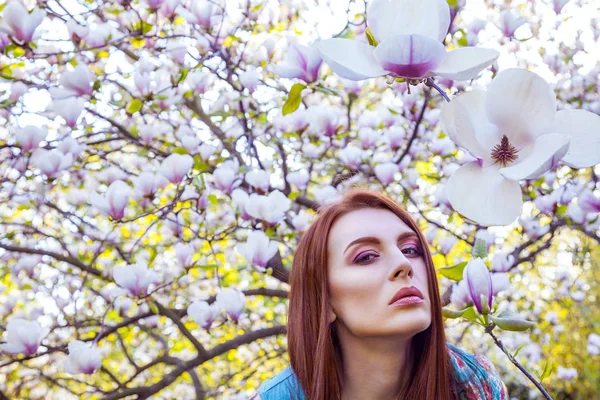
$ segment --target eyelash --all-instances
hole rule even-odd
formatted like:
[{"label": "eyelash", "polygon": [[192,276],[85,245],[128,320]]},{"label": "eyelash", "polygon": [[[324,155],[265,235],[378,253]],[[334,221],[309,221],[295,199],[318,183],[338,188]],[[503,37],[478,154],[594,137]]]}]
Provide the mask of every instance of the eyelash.
[{"label": "eyelash", "polygon": [[[368,259],[369,256],[377,256],[374,258],[376,258],[380,257],[375,253],[363,253],[363,254],[356,258],[354,261],[355,264],[368,264],[370,263],[372,259]],[[414,252],[413,254],[409,255],[408,256],[412,258],[414,257],[418,257],[422,256],[422,252],[420,247],[415,245],[411,246],[408,246],[401,250],[413,250]]]}]

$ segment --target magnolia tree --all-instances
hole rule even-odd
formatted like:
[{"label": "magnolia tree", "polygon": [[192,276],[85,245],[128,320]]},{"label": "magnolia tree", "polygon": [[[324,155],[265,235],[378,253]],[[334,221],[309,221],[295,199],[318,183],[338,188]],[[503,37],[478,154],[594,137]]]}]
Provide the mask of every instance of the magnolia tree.
[{"label": "magnolia tree", "polygon": [[435,0],[310,1],[240,0],[30,1],[10,0],[0,6],[0,112],[4,129],[0,130],[0,398],[185,398],[242,399],[287,363],[285,331],[289,271],[298,241],[320,208],[356,185],[383,191],[407,208],[425,231],[439,273],[449,340],[472,351],[483,352],[495,360],[512,397],[594,398],[600,391],[599,273],[593,267],[600,262],[600,99],[598,95],[600,18],[596,0],[479,1]]}]

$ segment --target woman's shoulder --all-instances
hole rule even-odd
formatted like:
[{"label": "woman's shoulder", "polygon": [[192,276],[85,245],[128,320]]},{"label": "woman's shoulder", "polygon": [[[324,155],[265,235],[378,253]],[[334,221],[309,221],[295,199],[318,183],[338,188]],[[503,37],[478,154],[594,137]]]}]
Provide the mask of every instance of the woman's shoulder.
[{"label": "woman's shoulder", "polygon": [[300,400],[304,399],[301,393],[300,386],[290,365],[273,377],[262,383],[255,395],[251,397],[251,400],[287,400],[292,399],[292,394],[300,393]]},{"label": "woman's shoulder", "polygon": [[506,388],[494,366],[488,358],[480,354],[472,354],[449,343],[448,348],[451,362],[453,366],[453,374],[458,386],[465,394],[467,399],[478,399],[483,398],[497,400],[504,400],[508,398]]}]

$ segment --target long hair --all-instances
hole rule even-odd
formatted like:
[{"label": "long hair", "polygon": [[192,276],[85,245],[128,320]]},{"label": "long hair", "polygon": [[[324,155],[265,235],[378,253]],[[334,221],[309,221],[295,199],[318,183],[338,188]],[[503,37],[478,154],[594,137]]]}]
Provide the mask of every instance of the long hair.
[{"label": "long hair", "polygon": [[431,326],[413,337],[412,348],[414,356],[409,387],[404,394],[404,399],[433,400],[450,400],[455,399],[450,360],[446,345],[438,283],[430,251],[422,233],[409,214],[398,204],[382,193],[362,188],[355,188],[348,191],[340,201],[322,207],[317,218],[303,235],[296,250],[290,277],[290,292],[287,331],[289,353],[291,366],[301,385],[307,400],[341,400],[341,382],[342,356],[334,325],[328,322],[329,297],[327,267],[327,246],[330,229],[336,220],[351,211],[368,208],[390,210],[417,234],[424,250],[424,258],[427,272],[429,297],[431,301]]}]

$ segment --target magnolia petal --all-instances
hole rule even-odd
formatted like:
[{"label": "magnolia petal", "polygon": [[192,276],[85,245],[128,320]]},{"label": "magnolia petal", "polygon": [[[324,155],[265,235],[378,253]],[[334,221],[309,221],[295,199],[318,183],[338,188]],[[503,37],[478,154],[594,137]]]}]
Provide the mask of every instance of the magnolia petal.
[{"label": "magnolia petal", "polygon": [[537,137],[534,143],[523,150],[526,155],[521,162],[499,170],[504,177],[511,180],[518,181],[525,179],[534,179],[539,177],[549,170],[556,166],[568,151],[570,142],[570,136],[561,134],[548,134]]},{"label": "magnolia petal", "polygon": [[489,122],[485,113],[485,102],[486,92],[479,90],[473,90],[456,97],[449,103],[444,103],[440,116],[440,123],[443,130],[457,145],[466,149],[475,157],[485,159],[489,158],[489,151],[484,148],[478,141],[478,136],[489,137],[491,141],[499,141],[500,138],[496,127]]},{"label": "magnolia petal", "polygon": [[376,40],[380,42],[387,40],[395,35],[401,34],[405,35],[416,34],[426,36],[436,40],[442,42],[446,36],[450,25],[450,12],[448,4],[446,0],[424,0],[417,2],[413,0],[373,0],[368,9],[367,18],[367,24],[370,28]]},{"label": "magnolia petal", "polygon": [[355,40],[336,38],[319,41],[315,45],[322,57],[336,74],[344,78],[352,80],[361,80],[384,75],[387,73],[377,62],[373,54],[375,48],[366,43]]},{"label": "magnolia petal", "polygon": [[446,52],[443,44],[435,39],[420,35],[396,35],[381,43],[372,51],[375,58],[383,68],[394,76],[414,79],[418,79],[429,76],[431,71],[438,67]]},{"label": "magnolia petal", "polygon": [[496,50],[473,47],[463,47],[447,52],[440,65],[434,70],[434,74],[453,80],[468,80],[473,79],[485,68],[489,66],[500,56]]},{"label": "magnolia petal", "polygon": [[531,144],[537,136],[546,132],[546,128],[554,118],[556,111],[556,100],[554,92],[544,79],[532,72],[522,69],[514,68],[502,71],[493,79],[488,88],[485,106],[489,120],[497,126],[503,134],[507,136],[511,144],[519,149]]},{"label": "magnolia petal", "polygon": [[574,168],[586,168],[600,163],[600,116],[590,112],[582,110],[562,110],[557,113],[554,121],[548,130],[548,132],[565,134],[571,136],[571,143],[568,151],[561,161]]},{"label": "magnolia petal", "polygon": [[304,70],[298,68],[285,65],[273,65],[272,70],[275,74],[281,77],[290,79],[295,78],[302,78],[305,74]]},{"label": "magnolia petal", "polygon": [[519,217],[522,206],[522,196],[519,182],[506,179],[501,175],[495,167],[482,168],[477,161],[461,166],[449,179],[447,185],[448,200],[456,211],[468,218],[484,226],[501,225],[509,225]]}]

